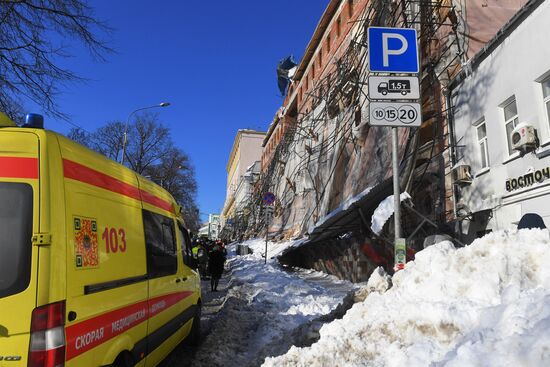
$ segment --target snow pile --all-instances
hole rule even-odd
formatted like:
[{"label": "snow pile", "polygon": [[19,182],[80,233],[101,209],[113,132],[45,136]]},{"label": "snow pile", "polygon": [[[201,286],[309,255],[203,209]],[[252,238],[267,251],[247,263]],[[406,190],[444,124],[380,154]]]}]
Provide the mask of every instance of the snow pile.
[{"label": "snow pile", "polygon": [[392,281],[390,276],[386,273],[382,267],[377,267],[371,275],[366,285],[366,286],[360,288],[356,293],[354,297],[356,302],[361,302],[365,300],[369,294],[373,292],[382,293],[386,292],[392,285]]},{"label": "snow pile", "polygon": [[369,279],[367,283],[367,288],[372,292],[384,293],[386,291],[391,287],[391,277],[384,271],[382,267],[378,267],[372,274]]},{"label": "snow pile", "polygon": [[[379,234],[382,230],[385,223],[394,213],[394,194],[384,199],[375,210],[372,217],[371,224],[371,228],[374,233]],[[407,192],[400,193],[400,202],[411,198]]]},{"label": "snow pile", "polygon": [[364,302],[355,304],[342,319],[323,326],[320,331],[321,339],[309,348],[291,348],[285,356],[266,359],[264,366],[405,366],[409,367],[442,366],[550,366],[550,256],[550,238],[548,230],[536,230],[491,233],[467,247],[456,250],[449,241],[441,242],[418,253],[414,262],[408,262],[406,269],[393,276],[393,286],[385,294],[371,292]]}]

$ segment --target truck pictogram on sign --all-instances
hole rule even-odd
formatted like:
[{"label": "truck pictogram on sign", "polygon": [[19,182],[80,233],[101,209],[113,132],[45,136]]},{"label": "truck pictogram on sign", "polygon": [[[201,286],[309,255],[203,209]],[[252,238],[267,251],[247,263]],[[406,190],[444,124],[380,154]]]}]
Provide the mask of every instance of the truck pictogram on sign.
[{"label": "truck pictogram on sign", "polygon": [[410,82],[407,80],[391,79],[387,82],[381,82],[378,86],[378,92],[385,96],[389,93],[398,93],[404,95],[404,96],[411,92]]},{"label": "truck pictogram on sign", "polygon": [[419,85],[419,81],[418,77],[406,76],[399,76],[392,75],[388,76],[369,76],[368,81],[368,95],[370,100],[416,100],[420,98]]}]

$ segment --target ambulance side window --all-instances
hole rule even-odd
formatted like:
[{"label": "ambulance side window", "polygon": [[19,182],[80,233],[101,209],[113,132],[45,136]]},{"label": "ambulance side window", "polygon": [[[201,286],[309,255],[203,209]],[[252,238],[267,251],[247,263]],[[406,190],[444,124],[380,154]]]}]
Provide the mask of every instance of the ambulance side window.
[{"label": "ambulance side window", "polygon": [[187,231],[182,227],[180,223],[178,223],[178,226],[182,240],[182,248],[183,260],[186,265],[190,267],[193,267],[193,257],[192,253],[190,240]]},{"label": "ambulance side window", "polygon": [[146,244],[148,276],[152,278],[160,277],[177,273],[177,257],[175,236],[173,219],[162,215],[145,210],[143,210],[143,219]]},{"label": "ambulance side window", "polygon": [[21,183],[2,182],[0,185],[0,299],[24,291],[28,286],[31,278],[32,246],[31,240],[33,225],[33,191],[31,186],[27,184]]}]

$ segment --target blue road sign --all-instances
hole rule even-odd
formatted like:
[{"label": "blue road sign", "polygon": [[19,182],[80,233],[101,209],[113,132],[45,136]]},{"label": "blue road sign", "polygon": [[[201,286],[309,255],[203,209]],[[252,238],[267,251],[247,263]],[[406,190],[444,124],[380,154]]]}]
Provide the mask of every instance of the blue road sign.
[{"label": "blue road sign", "polygon": [[400,73],[419,73],[419,68],[417,38],[417,33],[415,29],[373,27],[368,28],[369,69],[373,72]]},{"label": "blue road sign", "polygon": [[266,192],[263,196],[263,200],[264,204],[268,205],[272,205],[275,201],[275,197],[276,198],[274,194],[270,192]]}]

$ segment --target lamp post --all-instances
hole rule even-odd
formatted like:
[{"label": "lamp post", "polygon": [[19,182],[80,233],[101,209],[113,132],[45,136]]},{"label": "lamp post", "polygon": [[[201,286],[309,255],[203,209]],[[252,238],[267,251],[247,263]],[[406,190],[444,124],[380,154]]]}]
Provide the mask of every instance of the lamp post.
[{"label": "lamp post", "polygon": [[133,114],[134,114],[139,111],[141,111],[147,109],[163,107],[171,106],[169,102],[162,102],[159,104],[145,107],[139,108],[131,112],[128,117],[125,125],[123,137],[122,155],[120,163],[124,165],[125,154],[127,142],[127,133],[130,120]]}]

